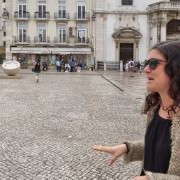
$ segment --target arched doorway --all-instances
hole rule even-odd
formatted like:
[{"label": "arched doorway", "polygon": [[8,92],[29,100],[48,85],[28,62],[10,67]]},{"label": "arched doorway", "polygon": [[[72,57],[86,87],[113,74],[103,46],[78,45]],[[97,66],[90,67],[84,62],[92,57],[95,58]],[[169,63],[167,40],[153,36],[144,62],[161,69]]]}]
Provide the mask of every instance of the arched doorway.
[{"label": "arched doorway", "polygon": [[123,65],[126,64],[124,63],[130,59],[136,60],[135,61],[139,59],[139,40],[142,36],[140,32],[136,29],[131,27],[122,27],[112,34],[112,35],[115,40],[116,44],[119,44],[119,49],[116,48],[116,59],[123,60]]}]

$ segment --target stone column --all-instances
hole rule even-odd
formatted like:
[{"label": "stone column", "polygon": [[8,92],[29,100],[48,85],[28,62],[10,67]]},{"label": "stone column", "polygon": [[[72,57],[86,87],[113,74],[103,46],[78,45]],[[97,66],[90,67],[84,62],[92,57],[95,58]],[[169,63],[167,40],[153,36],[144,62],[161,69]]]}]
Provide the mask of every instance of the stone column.
[{"label": "stone column", "polygon": [[123,69],[123,62],[124,61],[120,60],[120,70],[122,73]]},{"label": "stone column", "polygon": [[135,43],[135,61],[139,61],[139,42],[138,39]]},{"label": "stone column", "polygon": [[104,71],[108,70],[107,69],[107,61],[105,59],[104,64]]}]

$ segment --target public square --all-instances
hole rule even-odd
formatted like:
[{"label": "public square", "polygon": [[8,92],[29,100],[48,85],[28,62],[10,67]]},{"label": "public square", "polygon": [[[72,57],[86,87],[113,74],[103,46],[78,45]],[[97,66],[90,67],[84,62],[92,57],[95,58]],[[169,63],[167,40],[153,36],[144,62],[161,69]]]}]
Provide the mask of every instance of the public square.
[{"label": "public square", "polygon": [[[39,83],[35,83],[35,77],[30,69],[22,69],[18,75],[23,76],[19,79],[10,79],[0,78],[0,141],[0,179],[3,180],[97,180],[126,180],[139,174],[141,170],[140,162],[136,162],[129,164],[124,164],[122,158],[118,159],[110,168],[108,165],[108,161],[111,156],[107,154],[93,151],[91,147],[94,145],[115,145],[126,140],[135,140],[143,138],[146,121],[146,116],[141,114],[143,104],[146,91],[145,85],[146,81],[145,74],[135,74],[135,77],[130,77],[126,72],[112,71],[85,71],[69,73],[58,73],[53,70],[41,73]],[[1,68],[0,70],[0,77],[5,76]]]}]

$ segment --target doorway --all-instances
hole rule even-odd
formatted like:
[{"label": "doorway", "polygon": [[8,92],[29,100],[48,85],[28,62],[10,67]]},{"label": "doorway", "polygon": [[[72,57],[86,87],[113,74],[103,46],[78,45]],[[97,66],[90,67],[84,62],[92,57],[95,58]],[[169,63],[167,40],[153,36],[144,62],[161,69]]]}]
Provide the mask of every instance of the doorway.
[{"label": "doorway", "polygon": [[122,60],[126,61],[130,59],[133,59],[133,43],[120,43],[120,60]]},{"label": "doorway", "polygon": [[123,69],[125,72],[124,66],[128,60],[129,61],[131,59],[133,59],[133,43],[120,43],[120,57],[119,55],[121,61],[122,59],[123,62]]}]

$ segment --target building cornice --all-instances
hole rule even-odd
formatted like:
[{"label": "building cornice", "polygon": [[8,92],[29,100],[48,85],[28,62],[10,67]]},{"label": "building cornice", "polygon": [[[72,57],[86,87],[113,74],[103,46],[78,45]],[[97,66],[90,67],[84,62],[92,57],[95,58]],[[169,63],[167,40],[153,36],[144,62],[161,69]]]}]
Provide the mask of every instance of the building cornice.
[{"label": "building cornice", "polygon": [[142,15],[146,15],[149,13],[146,11],[128,11],[114,10],[115,11],[111,10],[112,11],[108,10],[94,10],[92,11],[96,14],[129,14],[133,15],[131,14],[135,15],[134,14]]}]

